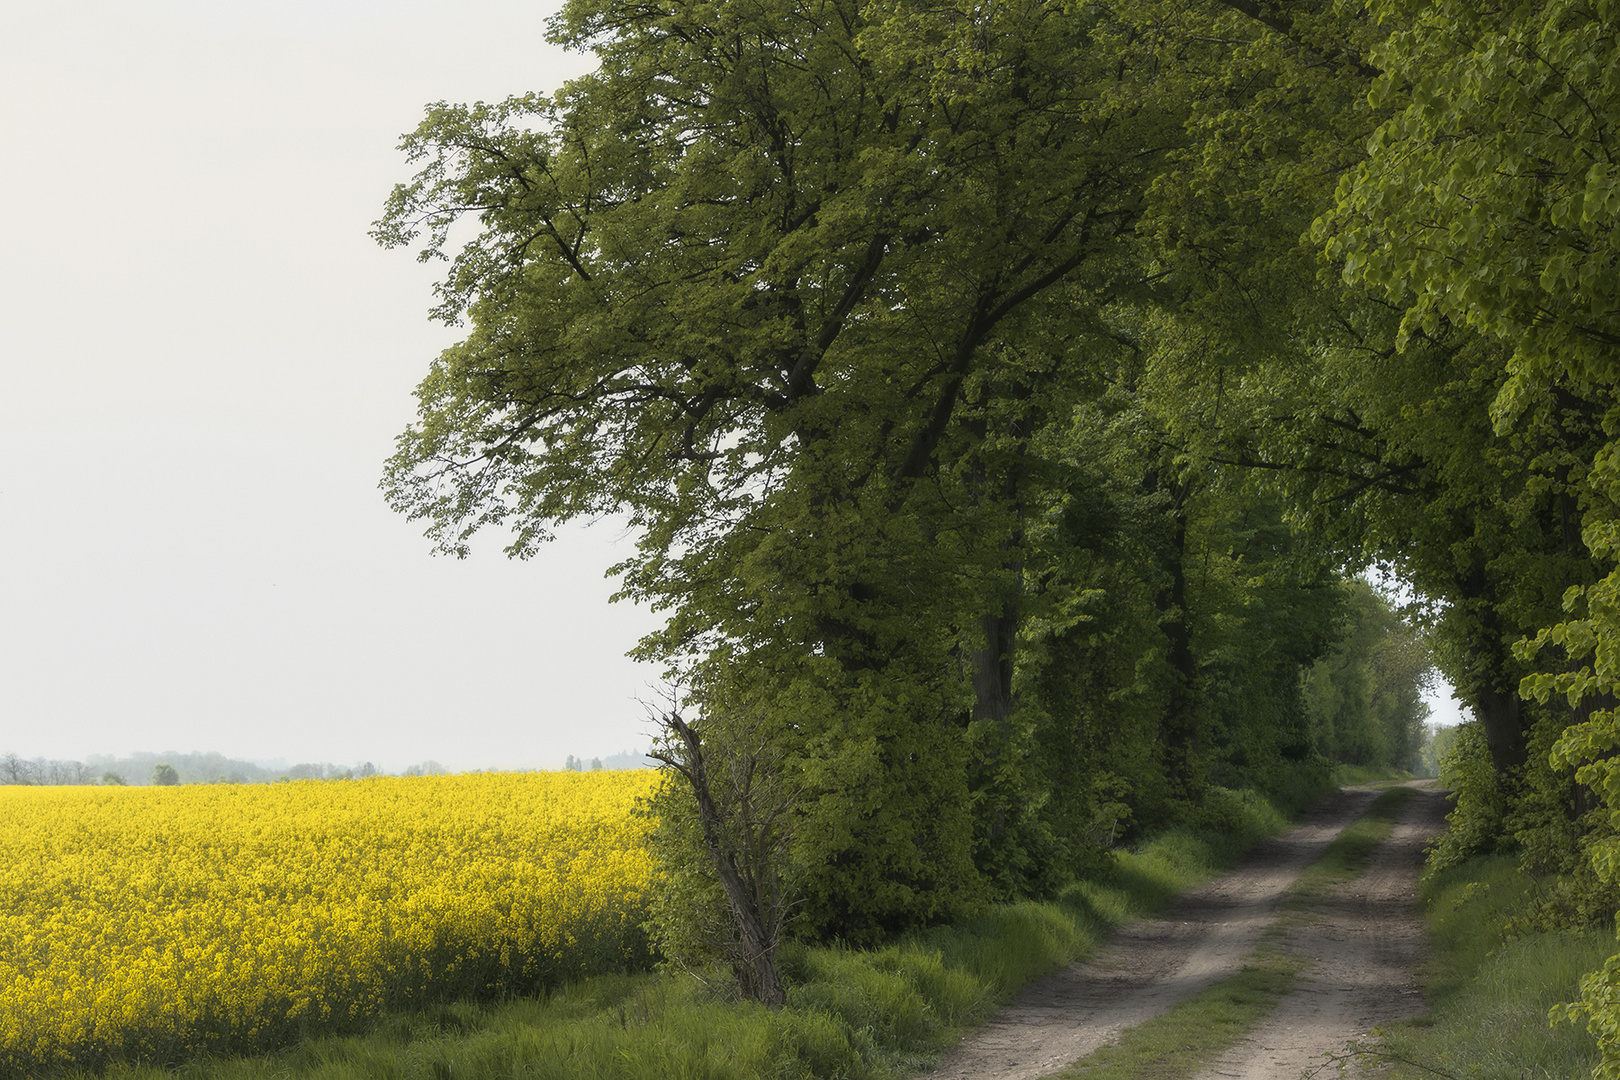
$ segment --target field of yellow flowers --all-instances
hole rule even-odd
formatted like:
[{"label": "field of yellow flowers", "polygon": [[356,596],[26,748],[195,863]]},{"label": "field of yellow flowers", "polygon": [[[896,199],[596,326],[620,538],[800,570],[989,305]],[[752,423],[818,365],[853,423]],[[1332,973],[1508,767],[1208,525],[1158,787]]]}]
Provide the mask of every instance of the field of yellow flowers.
[{"label": "field of yellow flowers", "polygon": [[634,804],[654,789],[656,773],[638,772],[469,774],[459,776],[174,787],[0,787],[0,1075],[24,1076],[116,1060],[174,1061],[197,1054],[266,1050],[308,1033],[353,1030],[383,1010],[436,1000],[531,992],[583,974],[640,966],[648,957],[642,928],[653,872]]}]

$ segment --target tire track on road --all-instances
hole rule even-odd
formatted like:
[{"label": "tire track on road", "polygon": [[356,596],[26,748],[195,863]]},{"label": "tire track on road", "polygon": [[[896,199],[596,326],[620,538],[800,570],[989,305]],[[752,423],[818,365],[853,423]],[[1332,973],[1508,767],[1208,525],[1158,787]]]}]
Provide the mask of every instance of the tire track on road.
[{"label": "tire track on road", "polygon": [[1331,796],[1283,834],[1257,847],[1236,869],[1182,896],[1166,914],[1125,926],[1100,953],[1032,984],[1001,1009],[988,1025],[965,1038],[930,1076],[935,1080],[1037,1080],[1105,1045],[1123,1030],[1140,1024],[1237,971],[1278,915],[1282,899],[1302,870],[1320,857],[1339,832],[1367,811],[1377,794],[1373,791],[1350,789]]},{"label": "tire track on road", "polygon": [[1308,905],[1314,916],[1286,930],[1282,950],[1310,961],[1297,986],[1258,1027],[1199,1073],[1195,1080],[1297,1080],[1304,1072],[1329,1064],[1329,1055],[1341,1054],[1351,1042],[1365,1038],[1374,1026],[1421,1015],[1427,1008],[1415,975],[1425,947],[1425,927],[1414,900],[1427,842],[1444,828],[1445,792],[1421,790],[1406,802],[1389,837],[1381,844],[1366,870],[1354,880],[1337,885]]}]

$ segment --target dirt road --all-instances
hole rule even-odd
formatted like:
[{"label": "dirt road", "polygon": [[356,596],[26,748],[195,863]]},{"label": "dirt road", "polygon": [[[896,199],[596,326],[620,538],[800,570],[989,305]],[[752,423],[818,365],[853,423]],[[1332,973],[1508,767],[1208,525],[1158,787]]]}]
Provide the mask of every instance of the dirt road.
[{"label": "dirt road", "polygon": [[[1160,1014],[1179,1001],[1236,972],[1278,914],[1285,892],[1302,870],[1320,856],[1339,831],[1367,810],[1376,793],[1349,789],[1332,798],[1283,835],[1259,847],[1238,869],[1186,895],[1165,916],[1130,925],[1096,956],[1028,987],[985,1028],[970,1036],[945,1058],[931,1080],[1036,1080],[1110,1042],[1121,1031]],[[1442,829],[1446,805],[1440,792],[1420,791],[1406,803],[1399,821],[1362,876],[1312,902],[1320,917],[1290,928],[1283,946],[1312,962],[1297,987],[1253,1034],[1214,1062],[1198,1080],[1291,1080],[1375,1025],[1423,1010],[1412,973],[1422,948],[1422,924],[1412,903],[1425,840]]]}]

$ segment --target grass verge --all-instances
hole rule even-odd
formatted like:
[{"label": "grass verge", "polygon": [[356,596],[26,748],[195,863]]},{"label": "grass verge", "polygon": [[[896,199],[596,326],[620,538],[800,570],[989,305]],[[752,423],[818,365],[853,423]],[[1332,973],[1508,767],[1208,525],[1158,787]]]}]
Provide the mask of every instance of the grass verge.
[{"label": "grass verge", "polygon": [[1412,774],[1404,770],[1358,765],[1340,764],[1333,766],[1332,773],[1334,783],[1340,787],[1361,786],[1389,782],[1399,782],[1412,779]]},{"label": "grass verge", "polygon": [[927,1067],[964,1031],[988,1018],[996,1005],[1021,986],[1089,952],[1120,924],[1159,909],[1178,894],[1228,868],[1253,843],[1284,828],[1285,818],[1270,803],[1250,792],[1221,792],[1209,799],[1204,830],[1175,829],[1122,856],[1109,880],[1076,883],[1053,902],[1004,904],[963,925],[935,928],[876,951],[791,946],[780,957],[789,985],[789,1006],[776,1012],[724,999],[689,977],[667,973],[593,978],[539,999],[492,1005],[456,1005],[389,1017],[364,1036],[311,1039],[284,1053],[260,1057],[193,1061],[176,1068],[116,1067],[103,1074],[115,1080],[149,1080],[177,1075],[209,1080],[396,1078],[470,1076],[725,1080],[840,1078],[883,1080]]},{"label": "grass verge", "polygon": [[1396,1063],[1398,1075],[1432,1077],[1437,1074],[1481,1080],[1539,1080],[1587,1077],[1600,1058],[1594,1040],[1582,1027],[1548,1023],[1549,1008],[1577,997],[1579,977],[1600,967],[1616,949],[1613,931],[1603,928],[1541,932],[1511,936],[1513,918],[1534,901],[1539,885],[1510,855],[1476,858],[1435,874],[1422,888],[1433,953],[1425,978],[1433,1008],[1426,1018],[1381,1030],[1372,1057]]}]

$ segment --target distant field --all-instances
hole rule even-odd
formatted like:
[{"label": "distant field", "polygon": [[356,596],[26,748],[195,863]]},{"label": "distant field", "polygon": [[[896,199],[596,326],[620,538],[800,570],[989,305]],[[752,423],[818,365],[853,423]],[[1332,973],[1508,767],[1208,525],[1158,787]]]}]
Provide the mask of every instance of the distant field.
[{"label": "distant field", "polygon": [[19,1075],[115,1060],[173,1061],[203,1052],[240,1052],[280,1045],[304,1033],[352,1029],[382,1010],[437,999],[532,991],[583,974],[635,966],[646,961],[642,924],[652,870],[632,808],[658,779],[652,771],[577,773],[522,773],[162,788],[0,787],[0,1074]]}]

